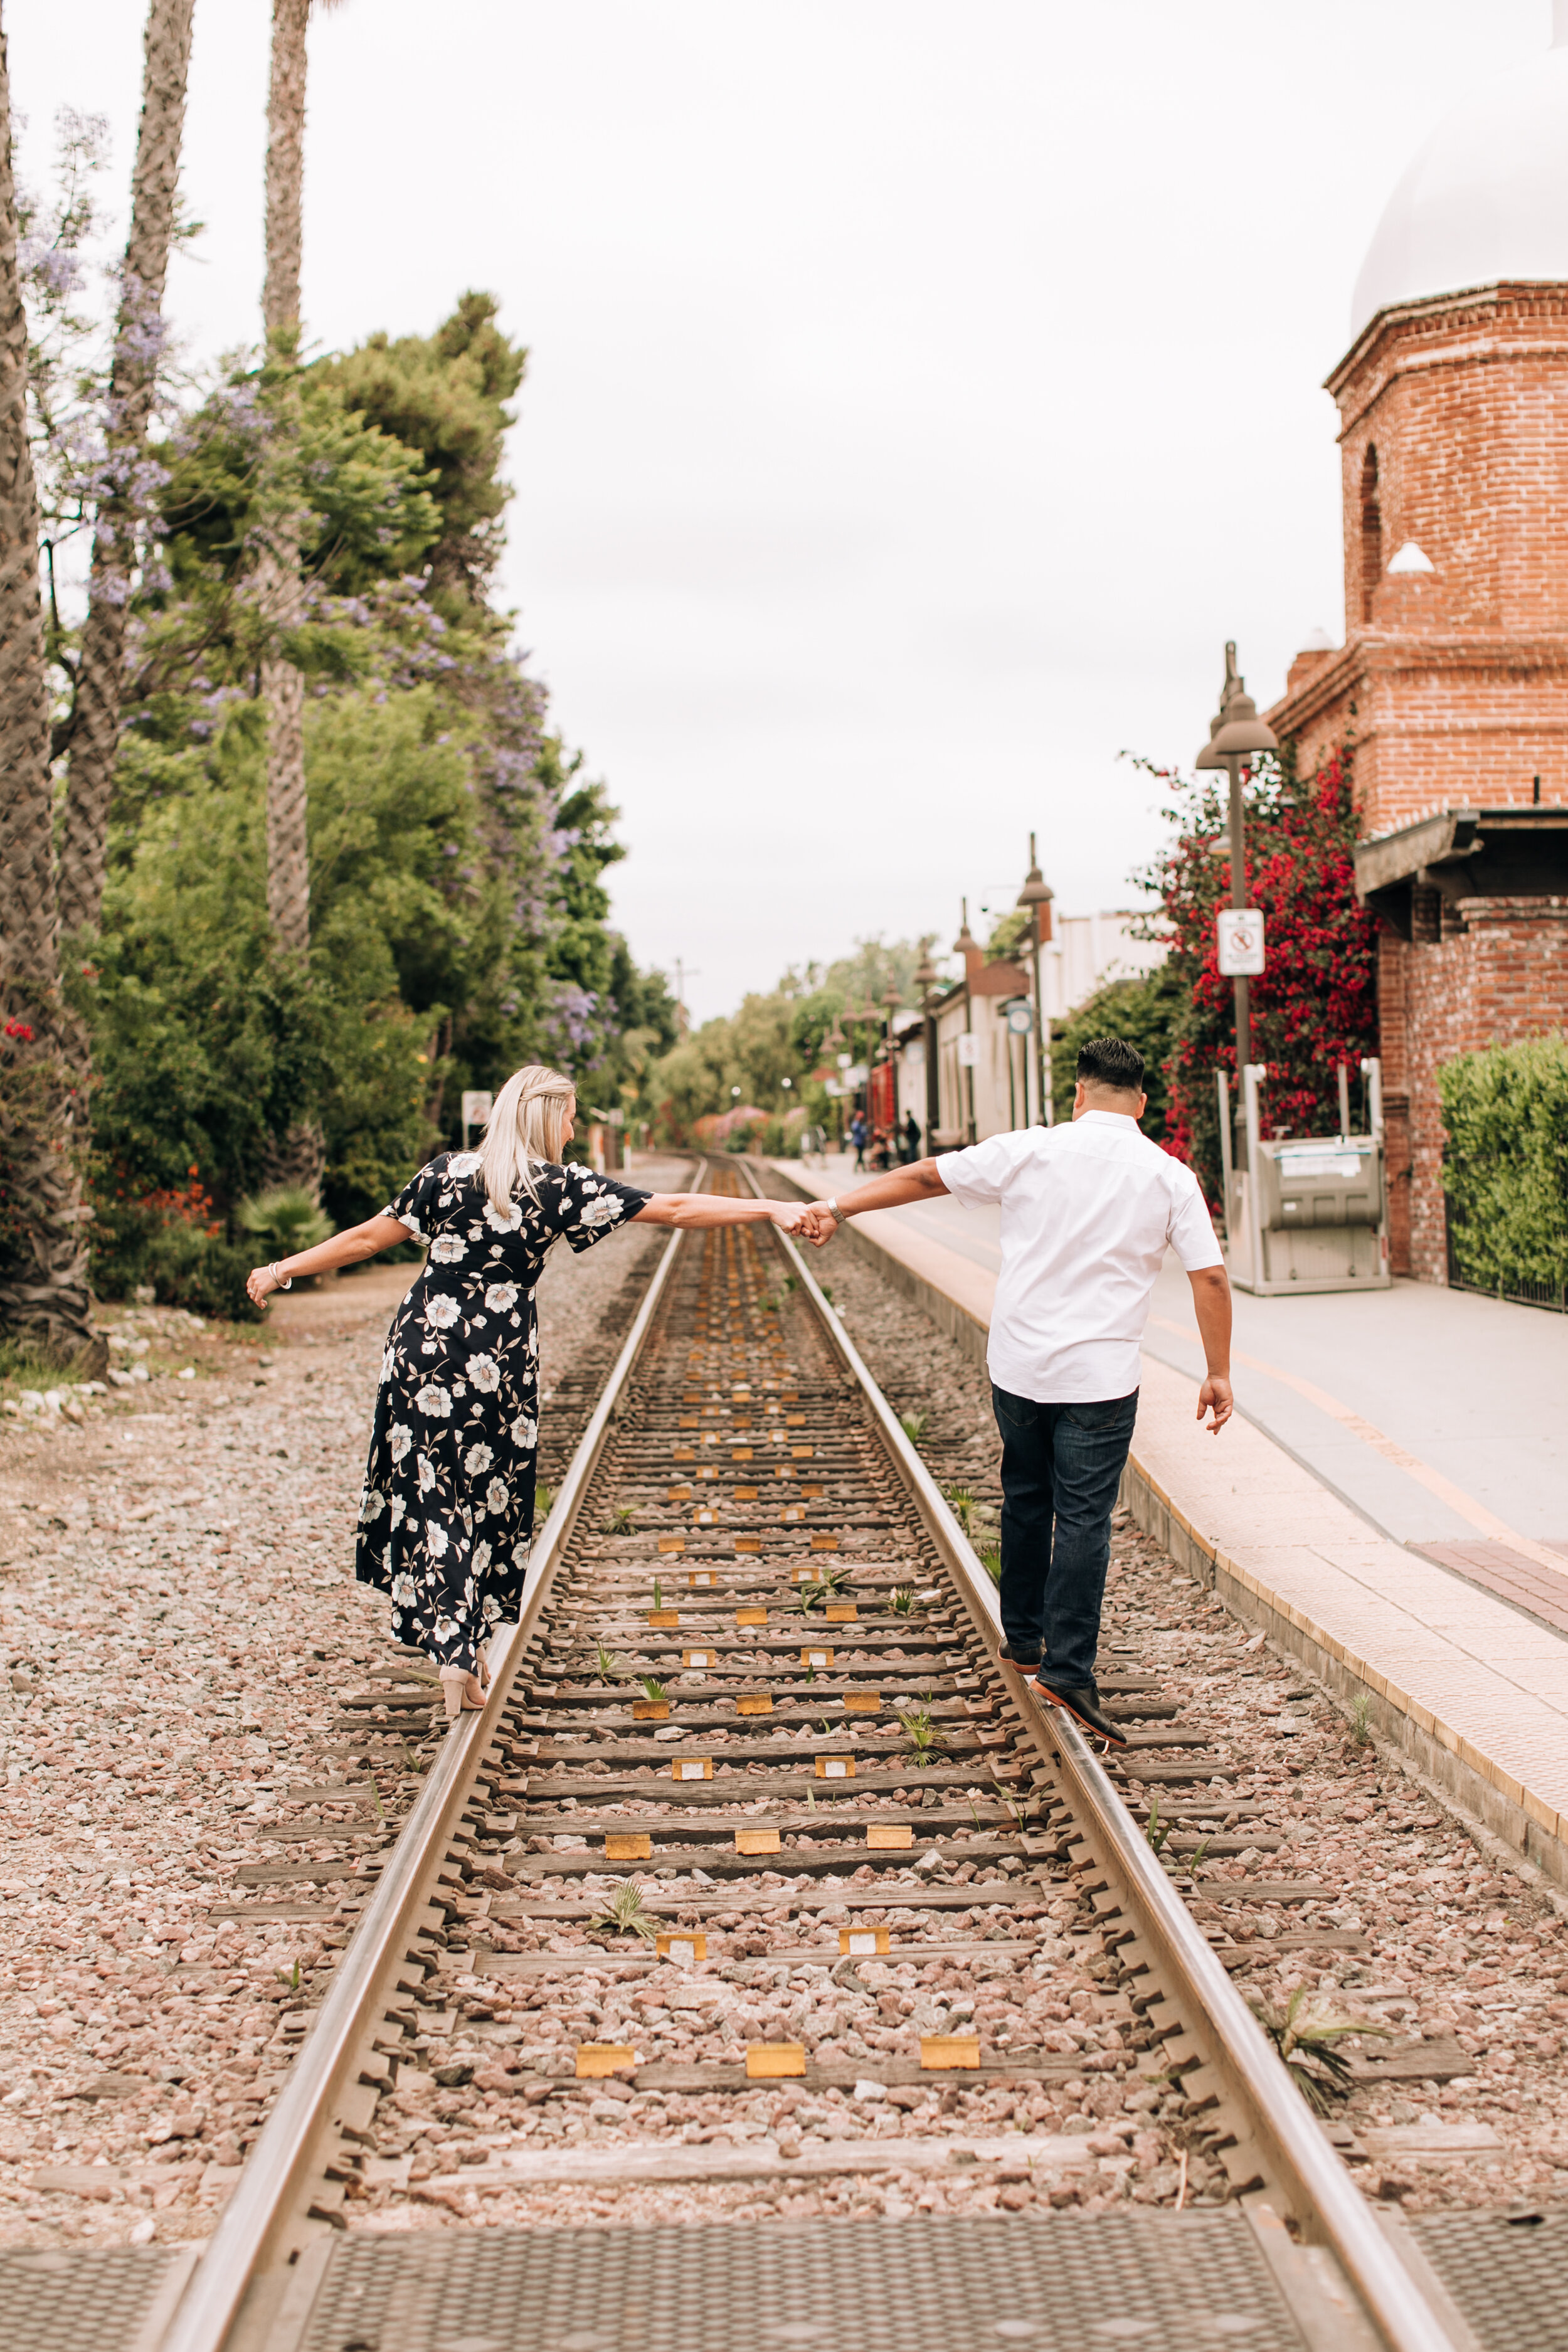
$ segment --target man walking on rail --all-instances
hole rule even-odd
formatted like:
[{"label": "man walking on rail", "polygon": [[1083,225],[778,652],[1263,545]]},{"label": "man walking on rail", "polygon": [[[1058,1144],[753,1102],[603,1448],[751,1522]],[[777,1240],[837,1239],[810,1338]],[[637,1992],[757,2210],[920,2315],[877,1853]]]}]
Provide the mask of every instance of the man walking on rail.
[{"label": "man walking on rail", "polygon": [[1018,1130],[885,1175],[808,1210],[798,1232],[822,1246],[848,1215],[950,1193],[963,1204],[1000,1203],[1001,1260],[988,1346],[994,1407],[1002,1441],[1001,1657],[1035,1675],[1033,1688],[1110,1743],[1127,1744],[1101,1706],[1094,1673],[1110,1546],[1110,1523],[1136,1421],[1140,1339],[1165,1247],[1173,1246],[1188,1276],[1207,1367],[1195,1415],[1215,1433],[1230,1417],[1230,1292],[1220,1250],[1194,1174],[1139,1132],[1145,1102],[1142,1056],[1124,1041],[1101,1037],[1079,1051],[1071,1123]]}]

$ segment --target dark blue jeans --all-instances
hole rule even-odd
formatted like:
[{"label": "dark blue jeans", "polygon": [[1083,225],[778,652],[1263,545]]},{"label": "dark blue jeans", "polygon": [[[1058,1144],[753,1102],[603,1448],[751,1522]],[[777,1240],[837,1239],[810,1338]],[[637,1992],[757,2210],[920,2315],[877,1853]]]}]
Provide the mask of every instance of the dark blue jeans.
[{"label": "dark blue jeans", "polygon": [[1039,1402],[993,1387],[994,1410],[1003,1442],[1000,1611],[1008,1646],[1017,1653],[1041,1647],[1049,1674],[1069,1686],[1092,1684],[1110,1549],[1110,1523],[1135,1424],[1139,1391],[1117,1400],[1076,1403]]}]

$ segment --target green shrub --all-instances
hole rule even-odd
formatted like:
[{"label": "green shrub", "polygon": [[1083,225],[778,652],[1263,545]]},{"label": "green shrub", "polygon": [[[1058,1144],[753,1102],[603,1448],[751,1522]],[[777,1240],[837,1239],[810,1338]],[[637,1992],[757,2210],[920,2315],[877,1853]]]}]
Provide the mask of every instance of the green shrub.
[{"label": "green shrub", "polygon": [[1437,1082],[1447,1135],[1444,1171],[1456,1258],[1465,1281],[1500,1291],[1538,1285],[1561,1293],[1568,1284],[1568,1038],[1560,1033],[1463,1055],[1437,1069]]},{"label": "green shrub", "polygon": [[251,1304],[246,1290],[246,1280],[256,1260],[251,1250],[183,1224],[168,1223],[154,1234],[147,1250],[142,1280],[154,1286],[158,1303],[181,1307],[200,1314],[237,1321],[260,1320],[261,1311]]},{"label": "green shrub", "polygon": [[241,1232],[250,1237],[262,1258],[268,1260],[296,1255],[326,1239],[333,1228],[309,1190],[299,1186],[280,1186],[241,1200],[235,1210],[235,1220]]},{"label": "green shrub", "polygon": [[139,1286],[152,1286],[159,1304],[182,1306],[192,1311],[235,1320],[256,1320],[260,1317],[245,1292],[246,1278],[256,1258],[252,1250],[228,1241],[211,1214],[207,1198],[194,1186],[187,1192],[154,1194],[130,1201],[99,1191],[90,1237],[90,1276],[93,1292],[101,1298],[129,1298]]}]

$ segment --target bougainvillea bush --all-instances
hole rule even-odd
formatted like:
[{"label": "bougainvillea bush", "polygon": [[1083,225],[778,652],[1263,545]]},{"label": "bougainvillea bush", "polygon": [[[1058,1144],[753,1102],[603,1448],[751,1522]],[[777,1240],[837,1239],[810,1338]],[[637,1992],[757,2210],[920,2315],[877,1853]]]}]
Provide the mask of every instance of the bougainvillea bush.
[{"label": "bougainvillea bush", "polygon": [[[1251,988],[1252,1059],[1268,1066],[1262,1124],[1265,1135],[1331,1133],[1337,1126],[1337,1064],[1352,1064],[1353,1101],[1359,1059],[1377,1052],[1375,916],[1356,902],[1353,882],[1354,813],[1351,753],[1342,745],[1306,780],[1295,775],[1289,753],[1259,756],[1247,783],[1246,849],[1248,902],[1266,915],[1267,969]],[[1230,860],[1215,847],[1227,828],[1224,776],[1190,779],[1152,768],[1169,789],[1172,802],[1163,813],[1178,830],[1169,849],[1134,877],[1160,901],[1159,934],[1167,938],[1183,1005],[1168,1062],[1165,1149],[1192,1164],[1215,1202],[1222,1183],[1215,1071],[1236,1077],[1233,982],[1218,972],[1215,918],[1230,899]]]}]

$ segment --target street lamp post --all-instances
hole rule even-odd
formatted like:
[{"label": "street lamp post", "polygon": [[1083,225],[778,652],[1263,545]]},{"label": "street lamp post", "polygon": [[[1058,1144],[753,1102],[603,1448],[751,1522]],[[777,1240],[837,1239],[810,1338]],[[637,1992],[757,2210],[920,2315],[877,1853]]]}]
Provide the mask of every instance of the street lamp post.
[{"label": "street lamp post", "polygon": [[902,1003],[901,995],[890,982],[882,1001],[884,1014],[884,1050],[889,1085],[889,1122],[890,1140],[896,1154],[898,1148],[899,1112],[897,1066],[894,1045],[893,1024],[894,1014]]},{"label": "street lamp post", "polygon": [[925,1146],[928,1157],[934,1151],[933,1136],[940,1124],[940,1100],[935,1008],[935,992],[940,978],[931,963],[928,948],[913,976],[913,983],[921,992],[921,1005],[924,1019],[926,1132]]},{"label": "street lamp post", "polygon": [[843,1106],[842,1070],[847,1062],[846,1036],[837,1016],[822,1043],[823,1056],[833,1055],[836,1069],[841,1073],[835,1082],[837,1089],[833,1098],[836,1103],[839,1150],[843,1149],[845,1135],[845,1124]]},{"label": "street lamp post", "polygon": [[1053,1123],[1054,1110],[1048,1028],[1043,993],[1042,947],[1051,937],[1050,906],[1055,894],[1044,881],[1037,856],[1035,833],[1029,835],[1030,867],[1016,904],[1029,911],[1032,920],[1037,1069],[1037,1097],[1042,1124],[1048,1128]]},{"label": "street lamp post", "polygon": [[[963,958],[964,1036],[973,1036],[973,1005],[969,980],[969,956],[978,951],[978,944],[971,932],[967,918],[967,898],[961,900],[962,915],[961,932],[953,943],[952,951]],[[960,1060],[959,1118],[963,1126],[967,1143],[972,1146],[977,1141],[973,1064]]]},{"label": "street lamp post", "polygon": [[[1196,766],[1201,771],[1226,770],[1228,781],[1228,846],[1231,882],[1230,903],[1234,909],[1246,909],[1247,899],[1242,768],[1248,753],[1279,750],[1278,739],[1259,715],[1236,667],[1237,644],[1228,640],[1226,646],[1226,672],[1219,709],[1211,724],[1210,739],[1198,756]],[[1238,974],[1233,981],[1238,1099],[1244,1073],[1252,1059],[1249,979]]]}]

